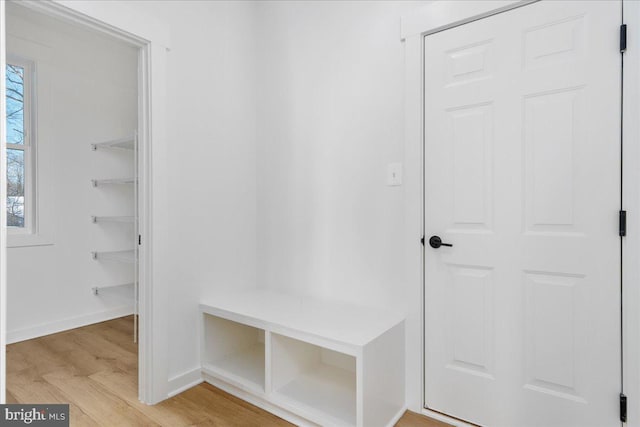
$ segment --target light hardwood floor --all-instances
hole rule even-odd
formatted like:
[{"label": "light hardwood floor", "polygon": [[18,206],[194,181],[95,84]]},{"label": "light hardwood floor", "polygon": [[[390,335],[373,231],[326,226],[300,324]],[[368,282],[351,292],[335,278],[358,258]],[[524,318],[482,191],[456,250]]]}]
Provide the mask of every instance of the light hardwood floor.
[{"label": "light hardwood floor", "polygon": [[[7,346],[7,403],[70,403],[71,426],[104,426],[109,427],[140,426],[218,426],[222,427],[241,426],[253,427],[292,426],[288,422],[228,394],[208,384],[201,384],[155,406],[146,406],[137,400],[137,347],[132,341],[133,318],[129,316]],[[448,425],[407,411],[396,427],[445,427]]]}]

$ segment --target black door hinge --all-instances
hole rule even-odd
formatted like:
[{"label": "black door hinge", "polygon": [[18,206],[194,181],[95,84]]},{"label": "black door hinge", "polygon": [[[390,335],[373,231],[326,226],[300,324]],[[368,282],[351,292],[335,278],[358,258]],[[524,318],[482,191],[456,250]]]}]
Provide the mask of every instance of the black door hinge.
[{"label": "black door hinge", "polygon": [[138,245],[139,245],[143,244],[141,242],[141,235],[138,235]]},{"label": "black door hinge", "polygon": [[620,393],[620,421],[622,422],[626,422],[627,420],[627,396],[622,393]]},{"label": "black door hinge", "polygon": [[619,236],[622,237],[626,236],[627,230],[627,224],[626,215],[628,213],[624,210],[620,210],[619,213]]},{"label": "black door hinge", "polygon": [[627,25],[623,23],[620,27],[620,51],[621,53],[626,51],[627,45]]},{"label": "black door hinge", "polygon": [[425,238],[424,234],[421,238],[421,243],[424,247],[425,243]]}]

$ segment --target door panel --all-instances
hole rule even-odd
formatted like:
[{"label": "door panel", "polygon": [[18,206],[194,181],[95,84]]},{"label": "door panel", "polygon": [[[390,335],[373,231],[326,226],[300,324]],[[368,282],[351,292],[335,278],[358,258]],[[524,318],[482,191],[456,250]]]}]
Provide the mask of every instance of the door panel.
[{"label": "door panel", "polygon": [[425,400],[428,408],[479,424],[494,426],[618,426],[618,399],[620,388],[620,249],[616,223],[620,200],[620,58],[617,46],[621,3],[616,1],[541,1],[425,37],[425,239],[437,234],[454,247],[425,248]]}]

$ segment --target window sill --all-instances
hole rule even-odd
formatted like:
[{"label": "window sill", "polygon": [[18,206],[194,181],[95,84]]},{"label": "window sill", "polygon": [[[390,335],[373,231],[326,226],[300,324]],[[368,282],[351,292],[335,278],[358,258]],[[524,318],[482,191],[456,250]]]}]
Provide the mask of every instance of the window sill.
[{"label": "window sill", "polygon": [[7,248],[31,247],[36,246],[49,246],[54,244],[52,237],[47,235],[22,233],[18,232],[13,233],[9,231],[7,234]]}]

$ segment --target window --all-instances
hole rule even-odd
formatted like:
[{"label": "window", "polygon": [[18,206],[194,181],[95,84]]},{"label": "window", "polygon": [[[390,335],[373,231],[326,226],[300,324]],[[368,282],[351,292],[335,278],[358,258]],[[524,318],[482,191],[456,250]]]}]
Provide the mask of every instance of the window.
[{"label": "window", "polygon": [[12,232],[33,233],[34,204],[33,191],[34,185],[32,161],[32,145],[30,128],[31,120],[31,96],[32,91],[31,66],[28,62],[9,58],[7,62],[6,75],[6,119],[7,163],[6,167],[7,179],[7,225]]}]

